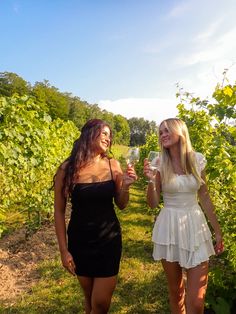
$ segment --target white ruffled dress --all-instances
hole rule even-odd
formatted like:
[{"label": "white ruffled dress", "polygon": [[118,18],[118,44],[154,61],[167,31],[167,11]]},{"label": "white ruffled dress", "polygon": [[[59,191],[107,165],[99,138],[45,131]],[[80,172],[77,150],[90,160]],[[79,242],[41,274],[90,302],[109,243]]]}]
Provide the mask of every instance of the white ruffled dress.
[{"label": "white ruffled dress", "polygon": [[[175,175],[173,179],[167,184],[163,184],[162,187],[164,206],[161,210],[157,218],[153,229],[152,240],[154,244],[153,251],[153,256],[154,260],[159,260],[164,259],[171,262],[179,262],[180,266],[186,268],[186,269],[194,267],[209,259],[210,256],[215,254],[212,242],[212,236],[207,223],[204,213],[198,203],[197,197],[197,193],[199,186],[194,176],[192,175]],[[201,153],[196,153],[196,156],[198,171],[202,171],[206,165],[206,161],[204,157]]]}]

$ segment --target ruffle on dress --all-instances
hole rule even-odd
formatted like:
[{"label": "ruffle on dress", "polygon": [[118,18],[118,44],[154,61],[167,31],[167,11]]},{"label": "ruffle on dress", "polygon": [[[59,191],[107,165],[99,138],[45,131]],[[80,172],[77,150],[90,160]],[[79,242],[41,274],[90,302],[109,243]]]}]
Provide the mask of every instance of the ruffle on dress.
[{"label": "ruffle on dress", "polygon": [[202,172],[200,171],[204,170],[205,167],[207,163],[206,159],[204,155],[198,152],[195,152],[197,166],[199,171]]},{"label": "ruffle on dress", "polygon": [[189,211],[170,208],[163,208],[160,213],[155,223],[153,230],[152,240],[154,243],[153,256],[154,260],[166,259],[168,261],[177,261],[182,267],[189,268],[193,267],[209,259],[210,256],[215,254],[212,242],[211,234],[204,215],[201,209],[197,204]]}]

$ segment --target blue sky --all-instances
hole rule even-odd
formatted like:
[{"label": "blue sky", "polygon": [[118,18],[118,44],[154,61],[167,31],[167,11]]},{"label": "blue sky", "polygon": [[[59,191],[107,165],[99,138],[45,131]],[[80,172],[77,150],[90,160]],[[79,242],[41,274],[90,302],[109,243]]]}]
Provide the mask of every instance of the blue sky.
[{"label": "blue sky", "polygon": [[69,92],[92,104],[98,104],[101,108],[126,117],[142,117],[149,120],[154,120],[158,123],[165,118],[175,116],[177,101],[175,95],[177,91],[176,83],[180,84],[183,89],[203,98],[211,95],[217,82],[221,82],[223,69],[229,68],[228,77],[233,84],[236,79],[236,0],[228,0],[105,0],[0,0],[0,26],[1,32],[0,71],[15,72],[33,85],[36,81],[47,80],[63,92]]}]

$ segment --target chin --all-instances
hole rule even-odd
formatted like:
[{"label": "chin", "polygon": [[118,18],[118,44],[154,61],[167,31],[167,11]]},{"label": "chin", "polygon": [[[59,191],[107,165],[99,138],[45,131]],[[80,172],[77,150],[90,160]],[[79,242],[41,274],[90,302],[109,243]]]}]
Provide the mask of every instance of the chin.
[{"label": "chin", "polygon": [[101,154],[103,154],[107,152],[108,151],[107,147],[106,149],[102,148],[101,150]]}]

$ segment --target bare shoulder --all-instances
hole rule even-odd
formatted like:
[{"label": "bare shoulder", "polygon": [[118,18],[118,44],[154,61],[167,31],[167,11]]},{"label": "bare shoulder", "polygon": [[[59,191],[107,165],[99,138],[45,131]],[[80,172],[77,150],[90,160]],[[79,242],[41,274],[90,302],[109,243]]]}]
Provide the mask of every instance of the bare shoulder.
[{"label": "bare shoulder", "polygon": [[114,181],[119,184],[120,181],[122,180],[123,172],[119,161],[113,158],[111,160],[110,158],[111,171],[112,169],[113,177]]},{"label": "bare shoulder", "polygon": [[60,181],[64,179],[66,171],[68,165],[68,161],[64,161],[58,168],[55,176],[55,181]]},{"label": "bare shoulder", "polygon": [[66,170],[69,163],[69,161],[67,160],[65,161],[60,165],[58,169],[64,171]]},{"label": "bare shoulder", "polygon": [[120,171],[121,170],[121,166],[119,161],[113,158],[111,158],[110,161],[111,166],[113,171]]}]

